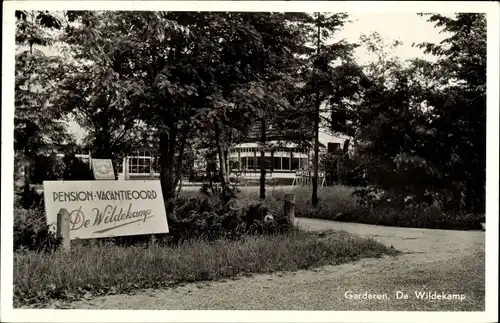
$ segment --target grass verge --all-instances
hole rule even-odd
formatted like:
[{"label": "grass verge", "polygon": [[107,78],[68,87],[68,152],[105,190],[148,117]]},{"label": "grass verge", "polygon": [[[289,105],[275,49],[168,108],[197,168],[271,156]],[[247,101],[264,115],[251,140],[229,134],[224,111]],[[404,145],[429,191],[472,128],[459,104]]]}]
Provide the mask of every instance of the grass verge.
[{"label": "grass verge", "polygon": [[[294,193],[296,202],[295,216],[338,221],[388,226],[439,229],[464,230],[483,230],[481,223],[484,222],[484,215],[471,214],[463,212],[445,213],[436,206],[420,207],[408,207],[401,209],[395,207],[387,202],[375,207],[363,206],[359,205],[357,199],[353,194],[356,188],[343,186],[322,187],[318,189],[319,202],[316,208],[311,206],[311,187],[299,187],[267,186],[266,191],[266,197],[265,204],[272,210],[279,211],[283,206],[283,196],[287,193]],[[243,206],[259,201],[259,187],[241,187],[241,191],[238,195],[238,203]],[[183,192],[182,195],[192,197],[201,196],[199,192],[192,190]]]},{"label": "grass verge", "polygon": [[138,246],[125,248],[112,245],[96,247],[77,246],[69,253],[56,252],[52,253],[18,252],[14,254],[14,307],[29,306],[42,307],[50,301],[56,299],[66,301],[103,295],[132,292],[139,289],[169,287],[180,283],[210,280],[260,273],[268,273],[278,271],[291,271],[319,266],[345,263],[368,257],[379,257],[385,254],[395,255],[399,252],[370,239],[366,239],[343,232],[331,231],[320,233],[310,233],[296,230],[292,233],[270,236],[254,236],[235,241],[221,240],[210,242],[200,240],[188,242],[176,247],[158,247]]}]

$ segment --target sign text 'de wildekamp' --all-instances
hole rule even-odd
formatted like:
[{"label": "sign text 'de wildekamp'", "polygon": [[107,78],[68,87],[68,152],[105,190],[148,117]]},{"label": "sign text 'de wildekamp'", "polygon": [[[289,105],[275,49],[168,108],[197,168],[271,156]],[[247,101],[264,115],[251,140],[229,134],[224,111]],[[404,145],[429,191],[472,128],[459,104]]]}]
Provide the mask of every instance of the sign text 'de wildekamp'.
[{"label": "sign text 'de wildekamp'", "polygon": [[92,168],[95,180],[114,180],[115,176],[113,166],[111,159],[92,159]]},{"label": "sign text 'de wildekamp'", "polygon": [[146,181],[47,181],[43,182],[44,190],[44,198],[47,223],[55,230],[57,223],[57,214],[61,208],[65,208],[70,214],[70,239],[100,238],[105,237],[160,233],[168,233],[168,227],[160,182],[151,180]]}]

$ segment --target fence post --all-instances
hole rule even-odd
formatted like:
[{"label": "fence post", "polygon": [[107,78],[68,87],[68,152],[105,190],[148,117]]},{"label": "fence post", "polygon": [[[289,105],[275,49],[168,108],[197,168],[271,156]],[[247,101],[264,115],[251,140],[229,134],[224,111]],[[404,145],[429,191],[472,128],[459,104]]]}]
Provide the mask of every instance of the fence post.
[{"label": "fence post", "polygon": [[295,217],[294,215],[295,213],[295,198],[294,194],[285,194],[284,199],[284,215],[288,222],[293,226]]},{"label": "fence post", "polygon": [[57,236],[62,238],[61,245],[63,251],[70,251],[71,248],[70,243],[70,215],[68,211],[64,208],[61,208],[58,214],[57,215],[57,230],[56,232]]}]

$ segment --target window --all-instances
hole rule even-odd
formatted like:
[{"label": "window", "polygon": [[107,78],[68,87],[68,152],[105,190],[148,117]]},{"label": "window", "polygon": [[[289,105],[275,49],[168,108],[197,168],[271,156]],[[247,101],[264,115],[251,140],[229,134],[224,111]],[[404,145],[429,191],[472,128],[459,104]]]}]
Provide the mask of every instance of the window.
[{"label": "window", "polygon": [[151,167],[154,173],[159,173],[158,160],[157,158],[152,158],[151,161]]},{"label": "window", "polygon": [[136,158],[128,158],[128,172],[131,173],[137,172],[136,163]]},{"label": "window", "polygon": [[158,169],[156,162],[149,151],[145,152],[142,152],[137,155],[138,156],[128,157],[129,171],[130,174],[150,174],[152,168],[154,171]]},{"label": "window", "polygon": [[328,145],[328,152],[331,153],[337,152],[340,151],[340,143],[333,143],[329,142]]},{"label": "window", "polygon": [[273,157],[273,168],[276,170],[281,170],[282,168],[282,162],[281,157]]},{"label": "window", "polygon": [[285,170],[290,170],[290,158],[288,157],[283,157],[282,160],[282,169]]},{"label": "window", "polygon": [[[271,157],[264,157],[264,163],[263,168],[267,169],[271,169],[272,162]],[[257,156],[257,168],[260,169],[261,167],[261,157],[259,156]]]},{"label": "window", "polygon": [[301,169],[300,168],[300,158],[292,158],[291,170]]},{"label": "window", "polygon": [[248,162],[248,169],[256,169],[256,165],[255,160],[253,157],[249,157],[247,158]]}]

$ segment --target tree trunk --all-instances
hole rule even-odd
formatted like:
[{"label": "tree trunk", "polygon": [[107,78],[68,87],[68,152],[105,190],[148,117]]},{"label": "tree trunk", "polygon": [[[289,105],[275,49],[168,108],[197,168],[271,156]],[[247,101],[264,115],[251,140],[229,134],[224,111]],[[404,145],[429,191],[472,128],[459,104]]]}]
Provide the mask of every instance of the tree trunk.
[{"label": "tree trunk", "polygon": [[318,205],[318,184],[319,162],[319,106],[319,99],[317,99],[316,108],[314,127],[315,129],[314,150],[313,163],[313,167],[312,190],[313,188],[312,197],[312,206],[315,207]]},{"label": "tree trunk", "polygon": [[266,124],[264,119],[262,119],[261,124],[262,129],[261,130],[261,146],[262,144],[260,155],[260,199],[264,200],[265,198],[265,190],[266,192],[265,185],[266,170],[265,167],[265,155],[266,133]]},{"label": "tree trunk", "polygon": [[228,184],[227,180],[226,163],[226,157],[224,153],[224,149],[223,144],[221,138],[221,127],[219,123],[216,123],[215,130],[216,139],[217,151],[219,158],[219,173],[221,180],[221,184],[224,191],[225,188]]},{"label": "tree trunk", "polygon": [[[319,160],[319,121],[320,105],[319,90],[317,90],[316,95],[315,109],[314,118],[314,150],[313,163],[312,194],[312,206],[315,207],[318,205],[318,182]],[[320,50],[321,34],[321,28],[319,22],[320,15],[318,12],[317,40],[317,53],[319,56]]]},{"label": "tree trunk", "polygon": [[30,186],[31,180],[30,176],[31,168],[31,163],[29,160],[24,167],[24,185],[23,196],[24,194],[23,202],[23,206],[26,210],[27,209],[31,207],[30,193],[31,191]]},{"label": "tree trunk", "polygon": [[342,161],[341,157],[339,155],[337,162],[337,166],[338,180],[338,184],[341,185],[342,185],[343,178],[342,173],[343,168]]},{"label": "tree trunk", "polygon": [[177,197],[180,191],[180,183],[182,179],[182,169],[184,156],[185,146],[187,140],[185,136],[181,138],[181,145],[180,145],[178,158],[176,164],[175,172],[175,176],[173,185],[174,189],[179,185],[179,189],[178,192],[175,197]]},{"label": "tree trunk", "polygon": [[[175,194],[174,168],[175,162],[175,148],[176,134],[173,132],[168,134],[161,132],[159,137],[160,137],[159,149],[160,153],[159,163],[160,171],[160,179],[163,196],[165,201],[170,202],[174,200]],[[174,210],[167,210],[167,214],[170,212]]]},{"label": "tree trunk", "polygon": [[225,149],[224,151],[225,161],[226,173],[229,178],[230,173],[229,160],[229,150]]},{"label": "tree trunk", "polygon": [[[114,166],[115,160],[113,151],[111,148],[112,144],[111,143],[111,133],[106,129],[106,125],[102,125],[103,129],[104,129],[96,139],[94,142],[95,149],[92,153],[93,157],[100,159],[108,159],[112,160]],[[116,179],[118,175],[117,171],[119,170],[115,167],[113,167],[114,171],[115,179]]]}]

